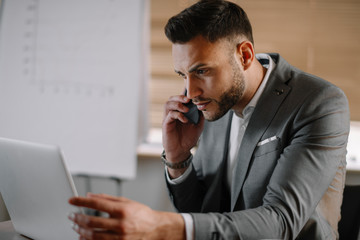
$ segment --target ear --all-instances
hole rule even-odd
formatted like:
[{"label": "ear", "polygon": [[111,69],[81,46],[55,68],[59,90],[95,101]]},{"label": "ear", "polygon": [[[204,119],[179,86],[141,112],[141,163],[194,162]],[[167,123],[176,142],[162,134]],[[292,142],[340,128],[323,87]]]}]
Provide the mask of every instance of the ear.
[{"label": "ear", "polygon": [[247,70],[251,65],[252,64],[255,57],[254,49],[252,43],[249,41],[243,41],[237,45],[237,53],[240,59],[239,59],[243,66],[244,70]]}]

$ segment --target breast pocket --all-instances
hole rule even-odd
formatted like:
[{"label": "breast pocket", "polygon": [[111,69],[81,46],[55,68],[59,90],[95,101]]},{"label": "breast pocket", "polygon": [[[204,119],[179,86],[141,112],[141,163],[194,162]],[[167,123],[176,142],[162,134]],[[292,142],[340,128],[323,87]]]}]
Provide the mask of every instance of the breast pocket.
[{"label": "breast pocket", "polygon": [[243,188],[243,193],[245,198],[249,199],[249,203],[245,201],[245,205],[251,208],[256,207],[261,205],[263,197],[266,193],[267,187],[275,167],[281,151],[280,140],[278,137],[270,141],[260,141],[256,147],[251,161],[247,177],[244,183]]},{"label": "breast pocket", "polygon": [[275,137],[268,138],[259,142],[257,145],[257,146],[254,151],[254,157],[258,157],[269,153],[277,151],[280,147],[280,140],[278,137],[274,136]]}]

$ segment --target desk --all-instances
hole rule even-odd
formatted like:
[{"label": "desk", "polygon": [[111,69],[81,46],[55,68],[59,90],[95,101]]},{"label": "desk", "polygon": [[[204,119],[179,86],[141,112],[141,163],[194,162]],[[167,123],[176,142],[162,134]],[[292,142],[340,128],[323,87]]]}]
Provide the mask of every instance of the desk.
[{"label": "desk", "polygon": [[29,238],[27,238],[15,232],[15,231],[11,222],[12,221],[6,221],[4,222],[0,222],[0,239],[3,240],[29,240]]}]

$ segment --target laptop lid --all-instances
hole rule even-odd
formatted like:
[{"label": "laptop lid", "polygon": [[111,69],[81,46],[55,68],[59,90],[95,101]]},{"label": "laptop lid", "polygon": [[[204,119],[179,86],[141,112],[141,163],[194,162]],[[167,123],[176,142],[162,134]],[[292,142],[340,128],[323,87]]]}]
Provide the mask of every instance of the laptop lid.
[{"label": "laptop lid", "polygon": [[71,223],[66,216],[71,212],[80,210],[68,204],[68,199],[77,194],[72,178],[67,168],[61,152],[59,148],[55,146],[41,144],[9,139],[0,138],[0,190],[12,221],[14,227],[17,232],[25,236],[38,240],[77,239],[78,237],[71,227]]}]

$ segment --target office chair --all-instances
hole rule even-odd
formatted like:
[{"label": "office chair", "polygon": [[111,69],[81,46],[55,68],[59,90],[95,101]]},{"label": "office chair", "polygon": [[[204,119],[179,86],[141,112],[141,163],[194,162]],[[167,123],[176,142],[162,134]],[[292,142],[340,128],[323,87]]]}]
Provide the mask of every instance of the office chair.
[{"label": "office chair", "polygon": [[339,240],[360,240],[360,230],[359,232],[360,224],[360,185],[356,186],[346,185],[344,189],[343,200],[341,208],[341,214],[342,216],[338,226],[339,236]]}]

